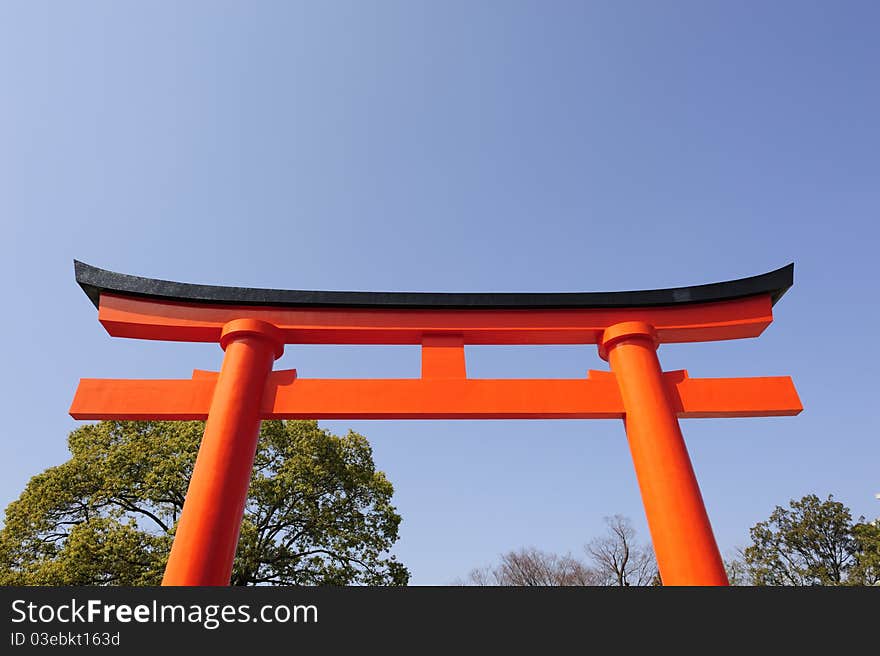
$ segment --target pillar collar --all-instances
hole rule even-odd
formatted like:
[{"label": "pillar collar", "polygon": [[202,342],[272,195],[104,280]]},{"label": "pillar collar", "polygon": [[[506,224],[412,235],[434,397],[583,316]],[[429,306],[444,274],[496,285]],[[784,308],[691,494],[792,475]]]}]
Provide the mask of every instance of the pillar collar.
[{"label": "pillar collar", "polygon": [[608,361],[608,353],[615,345],[624,340],[629,339],[639,339],[648,340],[653,344],[653,348],[657,348],[659,343],[656,331],[653,326],[645,322],[639,321],[627,321],[615,324],[605,329],[598,343],[598,349],[600,357],[604,360]]},{"label": "pillar collar", "polygon": [[267,340],[272,344],[276,360],[284,354],[284,341],[282,333],[275,325],[261,320],[245,318],[231,321],[224,325],[221,333],[220,342],[221,347],[225,350],[232,341],[246,337],[259,337]]}]

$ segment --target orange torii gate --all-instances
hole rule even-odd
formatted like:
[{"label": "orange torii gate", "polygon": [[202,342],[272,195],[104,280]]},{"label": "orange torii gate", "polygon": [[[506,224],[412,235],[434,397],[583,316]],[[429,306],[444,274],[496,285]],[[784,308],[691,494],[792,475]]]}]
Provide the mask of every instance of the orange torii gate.
[{"label": "orange torii gate", "polygon": [[[228,585],[255,454],[260,422],[264,419],[457,419],[616,418],[624,421],[661,576],[665,585],[727,585],[727,579],[677,418],[791,416],[803,409],[790,377],[691,379],[685,371],[662,372],[656,353],[659,344],[757,337],[772,322],[772,307],[793,283],[793,264],[757,277],[674,289],[600,293],[391,293],[276,290],[186,284],[118,274],[75,261],[76,280],[98,309],[98,318],[111,336],[143,339],[219,343],[225,353],[220,373],[195,371],[191,380],[81,380],[69,413],[76,419],[157,420],[208,420],[162,585]],[[290,343],[421,345],[421,377],[416,379],[299,379],[296,370],[272,371],[274,361]],[[611,371],[590,371],[583,379],[468,379],[464,345],[595,344]]]}]

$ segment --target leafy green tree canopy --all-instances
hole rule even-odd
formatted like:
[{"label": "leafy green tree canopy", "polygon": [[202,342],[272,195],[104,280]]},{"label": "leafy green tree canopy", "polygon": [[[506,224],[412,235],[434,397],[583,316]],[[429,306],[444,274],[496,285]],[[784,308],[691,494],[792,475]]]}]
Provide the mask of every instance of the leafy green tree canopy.
[{"label": "leafy green tree canopy", "polygon": [[[203,422],[105,422],[80,427],[69,435],[70,460],[33,477],[20,497],[7,507],[4,529],[0,533],[0,585],[156,585],[160,582],[203,431]],[[401,519],[391,502],[393,487],[382,472],[376,471],[369,442],[356,432],[337,437],[311,421],[265,421],[262,426],[232,577],[233,585],[275,584],[284,585],[406,585],[410,572],[387,552],[397,539]]]},{"label": "leafy green tree canopy", "polygon": [[880,581],[880,528],[874,523],[865,523],[862,517],[854,524],[850,509],[830,496],[824,501],[812,493],[799,500],[791,500],[788,508],[777,506],[766,521],[757,524],[750,530],[752,544],[742,552],[748,575],[754,585],[873,585]]}]

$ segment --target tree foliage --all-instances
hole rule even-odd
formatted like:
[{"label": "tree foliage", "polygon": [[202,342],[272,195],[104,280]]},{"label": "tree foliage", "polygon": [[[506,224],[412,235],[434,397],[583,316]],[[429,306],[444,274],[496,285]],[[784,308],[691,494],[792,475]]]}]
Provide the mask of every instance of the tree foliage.
[{"label": "tree foliage", "polygon": [[868,523],[862,521],[853,526],[852,533],[856,543],[856,549],[852,565],[849,574],[848,582],[860,585],[880,585],[880,520]]},{"label": "tree foliage", "polygon": [[829,495],[824,501],[812,493],[799,500],[791,500],[788,508],[777,506],[768,519],[755,525],[750,531],[752,543],[743,553],[750,580],[755,585],[803,586],[808,585],[871,585],[877,583],[880,572],[880,528],[861,519],[854,524],[850,509]]},{"label": "tree foliage", "polygon": [[[20,497],[8,506],[4,528],[0,532],[0,585],[154,585],[160,582],[203,430],[202,422],[105,422],[80,427],[69,435],[70,460],[33,477]],[[262,426],[232,577],[233,585],[278,584],[288,585],[407,584],[408,570],[387,552],[397,539],[401,519],[391,502],[393,488],[382,472],[375,469],[368,440],[354,431],[337,437],[311,421],[265,421]]]}]

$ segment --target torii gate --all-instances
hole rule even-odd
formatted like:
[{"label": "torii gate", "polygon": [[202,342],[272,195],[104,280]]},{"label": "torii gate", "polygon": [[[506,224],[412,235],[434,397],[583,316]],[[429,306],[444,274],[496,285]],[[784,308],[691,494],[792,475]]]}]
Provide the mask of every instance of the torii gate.
[{"label": "torii gate", "polygon": [[[803,409],[790,377],[691,379],[685,370],[662,372],[656,353],[659,344],[757,337],[772,322],[772,307],[793,283],[793,264],[757,277],[674,289],[600,293],[392,293],[275,290],[186,284],[119,274],[74,261],[76,280],[98,309],[99,320],[112,337],[218,343],[226,351],[220,373],[195,371],[191,380],[81,380],[69,413],[77,420],[207,420],[162,585],[229,585],[261,419],[623,419],[662,580],[665,585],[724,585],[728,582],[677,418],[793,416]],[[416,379],[299,379],[296,370],[272,371],[273,361],[292,343],[421,345],[421,377]],[[584,379],[468,379],[463,346],[468,345],[595,344],[612,371],[589,371]]]}]

